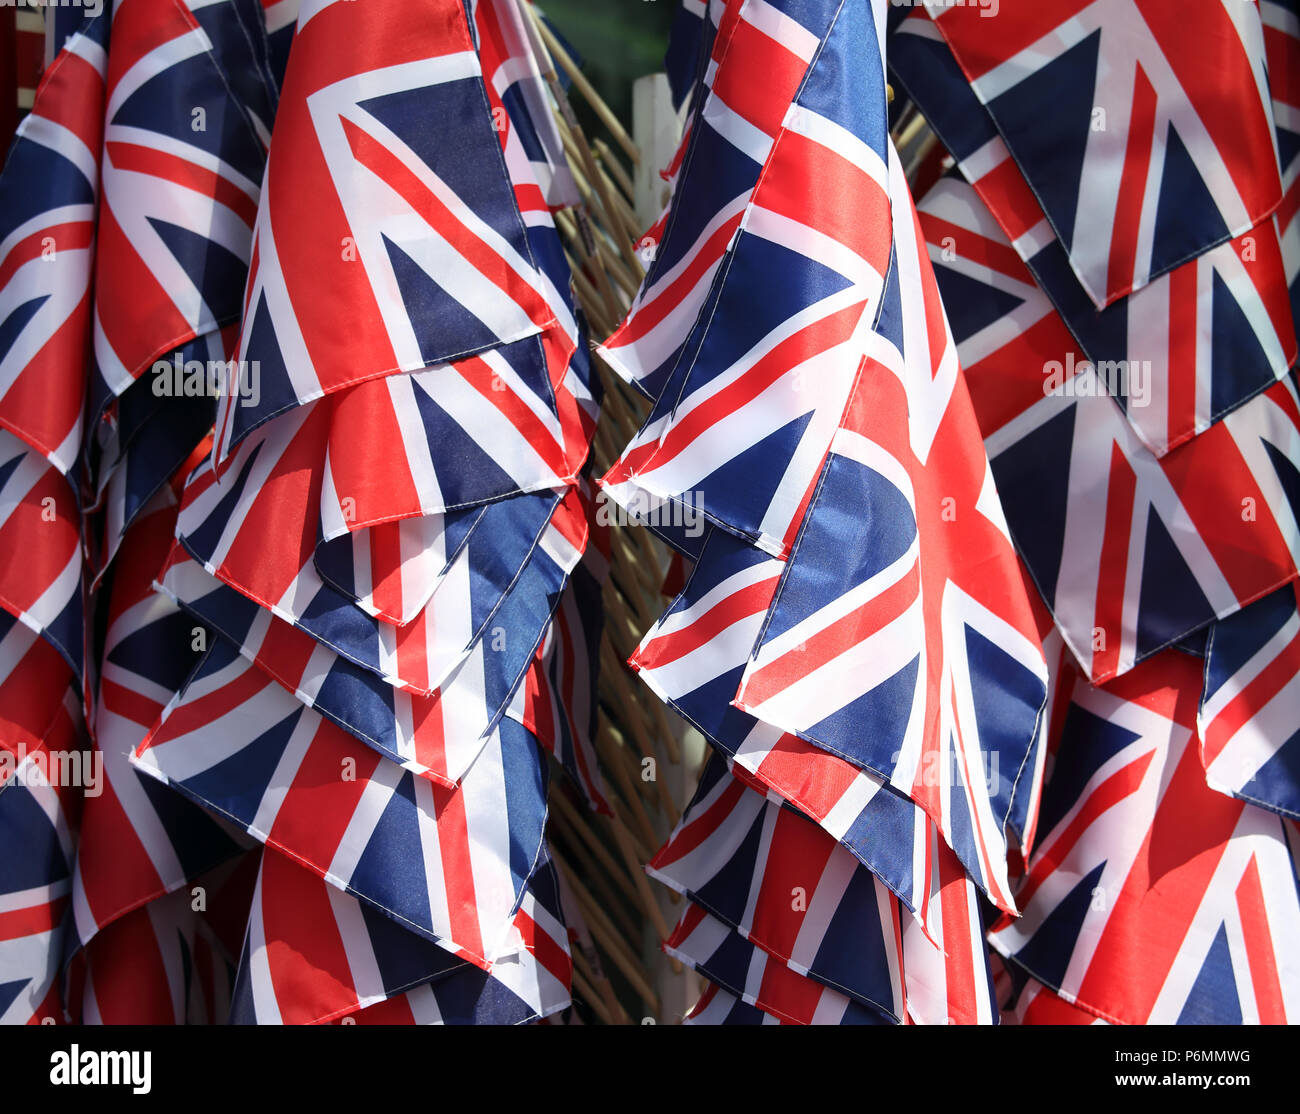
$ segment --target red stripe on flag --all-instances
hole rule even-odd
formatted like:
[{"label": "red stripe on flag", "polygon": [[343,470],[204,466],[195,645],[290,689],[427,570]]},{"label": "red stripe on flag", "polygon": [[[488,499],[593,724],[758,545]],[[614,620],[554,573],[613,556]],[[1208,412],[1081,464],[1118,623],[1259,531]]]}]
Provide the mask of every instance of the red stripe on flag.
[{"label": "red stripe on flag", "polygon": [[1122,293],[1131,290],[1134,284],[1138,238],[1148,184],[1152,171],[1151,159],[1156,120],[1157,94],[1140,63],[1136,68],[1128,128],[1127,144],[1116,204],[1112,236],[1113,250],[1110,256],[1107,284],[1109,290]]},{"label": "red stripe on flag", "polygon": [[1256,859],[1252,856],[1236,889],[1236,898],[1254,993],[1259,1024],[1286,1024],[1288,1020],[1276,961],[1275,944],[1269,925],[1266,901]]}]

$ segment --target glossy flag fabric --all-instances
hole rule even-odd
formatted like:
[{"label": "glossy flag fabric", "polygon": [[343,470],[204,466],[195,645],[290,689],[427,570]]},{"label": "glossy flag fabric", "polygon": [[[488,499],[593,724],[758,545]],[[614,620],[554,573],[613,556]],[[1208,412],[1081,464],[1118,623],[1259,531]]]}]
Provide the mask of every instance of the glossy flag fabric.
[{"label": "glossy flag fabric", "polygon": [[[638,519],[672,549],[672,600],[628,663],[712,748],[696,793],[649,870],[685,898],[664,949],[706,983],[688,1024],[1257,1023],[1296,1015],[1300,478],[1297,6],[1288,1],[1057,0],[894,9],[886,0],[685,0],[665,60],[682,127],[665,210],[636,245],[648,273],[598,357],[649,399],[648,415],[595,489],[586,464],[600,396],[555,214],[580,204],[527,0],[120,0],[98,15],[51,9],[49,63],[0,176],[0,826],[12,851],[0,857],[0,1021],[524,1024],[565,1016],[573,940],[545,829],[552,772],[597,812],[612,810],[597,759],[603,589],[613,555],[596,496]],[[900,160],[889,127],[935,133]]]},{"label": "glossy flag fabric", "polygon": [[[843,1003],[783,992],[741,906],[725,913],[720,894],[784,892],[769,829],[757,859],[736,858],[761,798],[740,809],[742,785],[805,815],[893,892],[927,946],[961,928],[967,943],[928,973],[918,947],[901,956],[922,987],[911,1021],[995,1020],[999,995],[1017,1020],[1079,1020],[1060,981],[1013,962],[1019,994],[996,994],[972,890],[960,915],[908,875],[979,884],[1004,910],[994,943],[1027,932],[1051,828],[1078,790],[1065,782],[1063,733],[1080,690],[1103,694],[1170,661],[1203,711],[1191,772],[1201,791],[1286,813],[1290,778],[1289,622],[1295,566],[1295,357],[1286,131],[1292,10],[1210,4],[1183,22],[1170,4],[1057,3],[989,8],[936,3],[907,15],[844,5],[831,19],[771,146],[758,179],[726,178],[728,146],[705,146],[739,96],[718,94],[752,27],[794,50],[811,12],[802,6],[794,29],[757,4],[681,7],[668,62],[675,101],[690,106],[668,211],[646,237],[655,260],[630,314],[602,351],[611,364],[656,400],[650,418],[603,484],[693,564],[680,594],[630,663],[729,760],[731,783],[718,767],[654,869],[671,872],[715,847],[729,868],[698,887],[669,947],[712,981],[691,1023],[844,1020]],[[784,315],[800,325],[801,271],[771,264],[743,299],[749,318],[727,317],[767,196],[789,172],[777,151],[790,132],[843,139],[813,113],[844,125],[845,97],[828,113],[816,99],[819,74],[857,70],[870,88],[873,52],[839,53],[854,22],[894,33],[877,45],[968,181],[944,180],[909,221],[910,199],[883,144],[875,149],[893,218],[865,342],[823,349],[815,387],[789,399],[775,388],[811,351],[754,343]],[[1219,986],[1184,1019],[1252,1019],[1241,980]],[[831,198],[847,212],[873,211],[849,181],[822,168],[807,214]],[[988,973],[967,1016],[951,960],[963,953]],[[1068,955],[1068,930],[1051,914],[1033,940]],[[854,954],[846,946],[796,966],[813,974]],[[909,602],[930,625],[933,635],[908,643]],[[1189,902],[1190,855],[1168,899]],[[1114,967],[1097,972],[1099,993],[1122,993]],[[1270,913],[1284,925],[1294,870]],[[859,170],[871,168],[870,141],[851,149]],[[720,368],[718,399],[693,392]],[[1115,964],[1142,950],[1131,938],[1116,943]],[[780,88],[750,79],[755,105]],[[1099,840],[1133,838],[1122,828],[1098,825]],[[923,578],[910,596],[909,560]]]},{"label": "glossy flag fabric", "polygon": [[[1286,221],[1271,214],[1235,238],[1194,256],[1099,312],[1070,268],[1068,253],[988,110],[970,86],[934,22],[922,8],[911,14],[891,41],[890,65],[916,98],[961,169],[1068,326],[1087,359],[1104,370],[1108,387],[1144,444],[1159,456],[1196,436],[1215,421],[1285,375],[1297,357],[1294,326],[1287,308],[1287,272],[1281,237]],[[960,225],[943,230],[955,243],[961,238]],[[1278,81],[1286,65],[1277,58]]]},{"label": "glossy flag fabric", "polygon": [[986,106],[1069,255],[1071,267],[1098,309],[1132,292],[1181,263],[1249,230],[1272,212],[1281,196],[1262,23],[1258,6],[1219,0],[1189,8],[1172,0],[1067,0],[1042,4],[1029,0],[1003,0],[991,20],[982,5],[954,6],[935,0],[925,4],[980,102]]},{"label": "glossy flag fabric", "polygon": [[1195,718],[1201,675],[1199,661],[1170,649],[1102,690],[1076,675],[1055,747],[1054,768],[1045,792],[1041,839],[1022,890],[1024,917],[995,925],[989,939],[1004,956],[1067,1000],[1106,1020],[1130,1023],[1284,1023],[1294,1020],[1300,986],[1300,966],[1291,943],[1300,911],[1294,823],[1209,788],[1198,751]]},{"label": "glossy flag fabric", "polygon": [[[512,0],[466,7],[434,0],[409,13],[322,4],[124,0],[97,18],[54,20],[55,57],[37,106],[0,183],[18,234],[5,238],[3,433],[0,683],[4,685],[4,786],[15,842],[41,840],[32,794],[55,792],[69,817],[48,860],[48,893],[13,930],[0,973],[6,1019],[168,1023],[360,1020],[461,1023],[527,1023],[568,1007],[569,948],[544,839],[547,748],[602,802],[591,745],[599,587],[567,591],[587,543],[590,497],[579,478],[597,413],[585,343],[550,207],[575,200],[523,13]],[[335,205],[308,212],[291,196],[339,174]],[[329,271],[312,254],[332,211],[344,223]],[[89,778],[44,789],[31,771],[67,766]],[[73,376],[38,407],[24,383]],[[339,919],[310,919],[318,903]]]},{"label": "glossy flag fabric", "polygon": [[[1177,259],[1142,272],[1148,257],[1125,246],[1122,205],[1142,199],[1141,159],[1152,134],[1186,135],[1212,123],[1207,103],[1170,108],[1165,74],[1152,101],[1143,85],[1157,57],[1139,36],[1175,41],[1161,5],[1136,5],[1107,24],[1096,4],[1037,51],[977,30],[969,13],[955,20],[934,7],[905,19],[894,41],[898,71],[958,165],[922,202],[922,223],[1014,539],[1056,622],[1042,632],[1051,674],[1045,717],[1046,784],[1018,898],[1022,916],[1002,916],[988,937],[1007,962],[1000,996],[1009,1021],[1028,1024],[1281,1022],[1293,1012],[1294,957],[1285,943],[1297,891],[1291,799],[1289,621],[1294,606],[1295,448],[1294,324],[1283,311],[1290,267],[1285,204],[1253,211]],[[1073,65],[1092,49],[1113,50],[1128,19],[1136,85],[1119,136],[1128,146],[1114,241],[1093,236],[1076,251],[1034,178],[1069,146],[1069,103],[1007,128],[1010,98],[995,106],[992,87],[1073,47]],[[1165,195],[1203,175],[1225,210],[1229,176],[1207,156],[1195,168],[1167,161],[1186,154],[1170,139],[1158,206],[1144,207],[1141,221],[1155,220],[1154,261],[1164,235],[1190,235],[1209,211],[1198,194],[1176,209]],[[1218,47],[1285,58],[1289,13],[1265,4],[1259,36],[1253,10],[1228,13],[1241,33]],[[1070,294],[1066,276],[1095,296],[1088,270],[1109,249],[1111,281],[1137,261],[1134,290],[1111,286],[1099,315]],[[1287,120],[1288,70],[1272,63],[1265,81],[1238,89],[1249,121],[1255,98]],[[1085,147],[1103,177],[1080,178],[1078,206],[1102,204],[1107,139],[1092,137]],[[1004,28],[1038,30],[1063,17],[1064,4],[1018,13]],[[1247,159],[1249,125],[1215,140],[1227,156]],[[1280,346],[1251,386],[1242,374],[1275,337]],[[979,37],[984,60],[1007,59],[988,82],[971,68]],[[1063,138],[1054,154],[1028,137],[1050,126]],[[1148,374],[1144,401],[1136,378],[1115,379],[1116,362]],[[1268,186],[1268,153],[1248,157],[1262,167],[1249,188]],[[1291,162],[1283,124],[1277,125],[1277,166]],[[1207,5],[1197,18],[1218,19],[1217,5]],[[1250,325],[1231,346],[1219,341]]]},{"label": "glossy flag fabric", "polygon": [[[649,418],[602,485],[695,563],[686,587],[630,660],[644,679],[730,760],[734,790],[752,797],[749,809],[784,801],[817,822],[807,828],[857,870],[900,899],[902,915],[928,949],[963,922],[965,974],[938,967],[920,979],[915,1020],[996,1021],[983,944],[973,881],[1005,908],[1013,909],[1006,835],[1024,839],[1035,792],[1047,674],[1037,631],[904,177],[887,134],[883,64],[886,5],[844,4],[829,15],[768,144],[750,129],[725,132],[729,145],[706,146],[731,103],[769,104],[781,87],[757,82],[740,59],[801,45],[815,7],[752,4],[724,8],[700,87],[653,265],[626,321],[601,352],[656,400]],[[699,906],[680,923],[671,947],[740,1001],[786,1020],[811,1020],[816,1009],[785,1010],[759,985],[726,973],[742,962],[749,926],[680,882]],[[751,192],[726,201],[718,192],[737,144],[764,166]],[[749,821],[716,803],[698,806],[718,847],[738,846]],[[697,238],[670,281],[674,231],[711,210],[714,240]],[[764,857],[735,867],[737,892],[759,892],[779,860]],[[964,913],[943,915],[943,868],[963,893]],[[729,65],[752,101],[722,101],[719,91]],[[909,1010],[877,992],[870,1007],[900,1022]],[[862,940],[867,917],[851,904],[840,913]],[[854,948],[828,946],[824,962],[852,965]],[[914,946],[918,973],[929,958]]]}]

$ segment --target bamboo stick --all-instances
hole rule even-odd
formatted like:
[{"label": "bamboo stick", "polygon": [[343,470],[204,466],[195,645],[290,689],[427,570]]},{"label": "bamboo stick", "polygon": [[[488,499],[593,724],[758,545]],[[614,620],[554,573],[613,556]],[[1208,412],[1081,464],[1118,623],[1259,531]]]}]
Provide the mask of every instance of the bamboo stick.
[{"label": "bamboo stick", "polygon": [[[665,943],[671,934],[665,918],[656,901],[650,887],[648,877],[643,870],[636,869],[635,879],[638,889],[642,894],[645,906],[661,942]],[[610,826],[620,850],[631,870],[641,866],[634,853],[629,833],[616,822],[611,822]],[[680,961],[670,957],[670,962],[675,974],[681,974],[684,969]]]},{"label": "bamboo stick", "polygon": [[602,99],[559,41],[528,3],[521,5],[531,18],[532,25],[540,35],[549,56],[558,62],[615,140],[635,165],[640,163],[640,151],[614,113]]},{"label": "bamboo stick", "polygon": [[557,807],[558,813],[567,823],[572,832],[587,845],[592,854],[605,868],[610,877],[624,893],[625,897],[634,905],[640,905],[640,897],[633,878],[625,871],[625,864],[620,864],[609,852],[606,842],[598,837],[586,819],[580,816],[574,806],[561,794],[551,796],[551,803]]},{"label": "bamboo stick", "polygon": [[635,204],[635,188],[632,180],[611,148],[602,138],[597,137],[592,141],[595,150],[629,203]]},{"label": "bamboo stick", "polygon": [[[636,937],[643,927],[630,916],[628,902],[623,899],[622,894],[611,887],[605,871],[601,869],[585,845],[578,839],[566,839],[564,847],[565,854],[583,871],[582,876],[601,899],[604,907],[623,933],[629,937]],[[639,905],[634,891],[631,898],[632,907]],[[621,864],[618,872],[624,873]]]},{"label": "bamboo stick", "polygon": [[[615,774],[616,784],[622,793],[608,793],[610,804],[621,823],[620,811],[628,811],[646,837],[649,845],[654,845],[657,841],[653,828],[646,814],[641,797],[627,769],[625,756],[619,753],[619,746],[610,736],[607,723],[602,723],[596,734],[597,750],[604,757],[607,767]],[[619,809],[620,800],[625,806],[624,810]]]},{"label": "bamboo stick", "polygon": [[620,937],[612,923],[608,921],[599,905],[582,884],[570,867],[561,860],[556,860],[566,881],[583,909],[584,917],[589,931],[600,948],[618,967],[647,1004],[651,1005],[656,1013],[659,1008],[659,998],[638,965],[636,952]]},{"label": "bamboo stick", "polygon": [[572,953],[574,961],[572,976],[574,987],[580,994],[582,999],[601,1021],[608,1025],[617,1024],[609,1011],[607,1004],[603,1003],[603,995],[599,994],[591,984],[588,978],[580,968],[580,953],[575,949]]}]

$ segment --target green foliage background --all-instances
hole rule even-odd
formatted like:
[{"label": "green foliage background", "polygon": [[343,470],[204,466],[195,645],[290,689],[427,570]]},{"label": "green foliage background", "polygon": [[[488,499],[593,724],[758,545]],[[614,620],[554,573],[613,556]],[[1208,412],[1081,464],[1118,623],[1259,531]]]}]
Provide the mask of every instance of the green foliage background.
[{"label": "green foliage background", "polygon": [[[539,6],[580,57],[584,73],[621,120],[631,128],[631,84],[637,78],[661,70],[671,22],[678,0],[539,0]],[[580,97],[574,97],[574,107],[586,127],[592,122]]]}]

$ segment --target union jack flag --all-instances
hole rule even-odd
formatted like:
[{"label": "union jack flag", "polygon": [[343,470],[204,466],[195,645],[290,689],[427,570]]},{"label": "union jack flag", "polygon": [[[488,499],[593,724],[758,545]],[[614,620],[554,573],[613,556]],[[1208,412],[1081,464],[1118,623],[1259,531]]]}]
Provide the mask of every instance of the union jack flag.
[{"label": "union jack flag", "polygon": [[[365,380],[462,360],[515,344],[515,369],[500,356],[495,370],[508,384],[521,375],[538,406],[553,405],[541,332],[559,328],[550,283],[534,260],[508,177],[465,7],[459,0],[437,0],[417,19],[390,19],[379,0],[310,5],[299,15],[259,205],[238,356],[218,413],[215,459],[223,468],[234,447],[256,427],[287,410]],[[251,365],[260,367],[260,398],[245,407]],[[301,198],[315,199],[310,229],[300,219]]]},{"label": "union jack flag", "polygon": [[1067,683],[1067,709],[1060,726],[1044,797],[1039,842],[1018,897],[1024,916],[1003,919],[990,931],[989,941],[1006,959],[1072,1004],[1109,1021],[1127,1023],[1286,1023],[1300,1010],[1300,966],[1291,944],[1300,932],[1300,893],[1296,868],[1297,832],[1292,822],[1208,788],[1196,741],[1197,702],[1202,688],[1201,661],[1171,649],[1099,689],[1076,673]]},{"label": "union jack flag", "polygon": [[141,518],[128,534],[108,593],[106,627],[94,717],[95,761],[102,764],[98,783],[85,797],[70,901],[76,938],[83,947],[116,919],[182,888],[190,881],[238,855],[250,844],[245,835],[132,769],[128,760],[197,663],[195,631],[206,641],[206,633],[165,596],[153,591],[153,577],[169,548],[175,521],[175,503],[163,502]]},{"label": "union jack flag", "polygon": [[268,61],[276,90],[282,88],[290,47],[292,42],[302,0],[260,0],[263,11],[263,22],[267,39]]},{"label": "union jack flag", "polygon": [[675,832],[647,868],[656,877],[693,901],[667,945],[685,959],[706,960],[732,932],[795,973],[827,985],[897,1022],[904,1016],[903,933],[898,902],[885,886],[817,826],[791,808],[774,805],[728,773],[724,762],[714,755],[702,778],[700,788]]},{"label": "union jack flag", "polygon": [[665,69],[671,89],[674,107],[680,111],[697,88],[703,65],[708,58],[720,18],[728,6],[727,0],[681,0],[675,10],[664,60]]},{"label": "union jack flag", "polygon": [[[5,695],[0,710],[0,748],[17,757],[21,747],[34,749],[50,734],[55,721],[66,715],[69,698],[75,708],[77,703],[75,693],[70,687],[73,677],[72,668],[53,643],[6,611],[0,609],[0,691]],[[0,789],[6,779],[0,776]]]},{"label": "union jack flag", "polygon": [[[38,752],[28,754],[0,787],[0,835],[6,848],[23,848],[22,853],[0,856],[0,1008],[0,1024],[32,1024],[65,1020],[59,978],[63,955],[63,939],[68,924],[69,900],[80,800],[79,789],[53,785],[42,774]],[[72,728],[62,737],[48,740],[50,746],[57,749],[77,743],[77,732]]]},{"label": "union jack flag", "polygon": [[[972,184],[1067,325],[1091,364],[1116,370],[1106,382],[1140,438],[1157,456],[1193,438],[1217,419],[1284,376],[1297,357],[1297,342],[1287,294],[1287,278],[1277,220],[1271,215],[1243,234],[1188,260],[1099,312],[1070,268],[1070,258],[988,112],[969,85],[932,20],[918,8],[891,39],[890,63],[953,154],[962,175]],[[944,244],[960,242],[964,230],[958,226],[947,229]],[[961,319],[966,305],[953,297],[949,311]],[[937,216],[930,231],[939,232]]]},{"label": "union jack flag", "polygon": [[306,707],[221,640],[211,647],[188,683],[132,757],[135,766],[240,827],[269,848],[291,856],[336,887],[363,900],[407,929],[486,969],[511,946],[507,929],[541,850],[545,808],[545,768],[531,736],[509,718],[501,720],[479,757],[453,790],[399,768]]},{"label": "union jack flag", "polygon": [[1092,301],[1100,309],[1216,245],[1248,232],[1276,209],[1281,193],[1259,6],[1216,0],[1190,6],[1173,0],[1073,0],[1045,5],[1032,0],[1001,0],[993,34],[981,5],[955,6],[934,0],[926,5],[980,101],[986,106],[1069,256],[1070,265]]},{"label": "union jack flag", "polygon": [[[955,327],[958,349],[1012,535],[1068,646],[1097,684],[1296,577],[1300,549],[1295,460],[1300,460],[1300,407],[1290,378],[1272,386],[1182,446],[1157,460],[1136,436],[1002,232],[969,184],[947,177],[922,202],[922,221],[941,292],[964,309]],[[961,228],[955,247],[948,237]]]},{"label": "union jack flag", "polygon": [[[751,197],[737,207],[735,235],[678,359],[643,427],[601,483],[611,496],[634,513],[676,507],[700,514],[774,555],[786,555],[851,389],[883,293],[890,260],[891,180],[883,74],[872,7],[859,4],[840,6],[774,141],[763,148],[764,172]],[[847,66],[866,84],[863,96],[844,98],[838,81]],[[657,271],[653,269],[643,289],[652,289]],[[686,179],[677,188],[687,197]]]},{"label": "union jack flag", "polygon": [[[996,1022],[997,1018],[976,893],[965,870],[928,825],[934,855],[925,920],[903,912],[881,879],[860,865],[851,853],[794,809],[763,798],[746,786],[747,779],[727,776],[723,763],[714,758],[677,830],[648,868],[667,885],[688,895],[704,912],[794,972],[831,987],[890,1018],[928,1024]],[[691,935],[700,922],[700,914],[688,911],[669,945]],[[705,927],[704,938],[720,942],[715,928]]]},{"label": "union jack flag", "polygon": [[[724,5],[702,75],[700,93],[673,176],[675,185],[664,229],[654,237],[654,259],[623,323],[599,350],[611,367],[651,398],[660,398],[671,375],[686,371],[694,359],[690,335],[718,298],[717,286],[725,279],[723,261],[733,255],[736,237],[761,175],[812,64],[841,5],[825,0],[749,0]],[[784,145],[789,153],[818,139],[814,118],[811,140],[796,135]],[[800,216],[788,210],[796,191],[774,206],[777,214]],[[830,90],[822,87],[822,104],[812,109],[818,116],[827,110]],[[759,341],[753,324],[740,335]],[[744,298],[738,282],[730,300]],[[832,162],[833,149],[828,147],[823,163]],[[713,375],[728,366],[710,365]],[[878,92],[883,104],[883,71]],[[814,257],[804,265],[815,272]],[[793,276],[787,289],[795,294]],[[778,198],[774,187],[768,203]]]},{"label": "union jack flag", "polygon": [[[186,476],[209,454],[213,408],[211,399],[191,398],[176,399],[144,416],[140,414],[140,398],[132,397],[142,384],[127,391],[130,404],[118,412],[133,424],[138,416],[142,423],[130,433],[124,447],[115,436],[111,449],[114,457],[106,459],[98,483],[102,485],[96,501],[82,507],[90,588],[97,589],[124,542],[129,528],[161,501],[174,508],[178,505]],[[193,344],[200,352],[213,352],[210,335]]]},{"label": "union jack flag", "polygon": [[1205,680],[1197,726],[1208,785],[1248,802],[1300,820],[1300,733],[1296,730],[1295,709],[1300,698],[1300,612],[1295,581],[1210,627],[1205,652]]},{"label": "union jack flag", "polygon": [[535,736],[539,745],[551,755],[580,788],[589,806],[598,813],[611,814],[594,747],[597,712],[597,685],[603,616],[601,602],[607,559],[597,548],[590,548],[570,580],[523,684],[519,687],[507,712]]},{"label": "union jack flag", "polygon": [[394,688],[389,680],[277,618],[214,579],[175,549],[160,586],[188,611],[237,647],[242,655],[306,705],[402,767],[445,786],[454,786],[478,757],[497,721],[503,716],[532,662],[564,583],[555,565],[541,555],[495,616],[491,632],[476,640],[442,683],[425,693]]},{"label": "union jack flag", "polygon": [[[789,1004],[778,1008],[786,1018],[799,1017],[800,1021],[784,1020],[775,1013],[770,1013],[744,1001],[715,982],[710,982],[697,1003],[684,1019],[684,1025],[767,1025],[809,1023],[833,1025],[837,1024],[872,1023],[878,1015],[859,1009],[854,1012],[852,1000],[810,980],[799,980],[787,970],[774,964],[773,971],[783,976],[781,989],[766,984],[764,998],[769,1004],[783,1000]],[[791,997],[797,990],[806,996],[804,1001],[792,1002]]]},{"label": "union jack flag", "polygon": [[113,6],[95,265],[94,336],[95,373],[89,384],[89,415],[93,421],[112,397],[119,395],[178,345],[238,320],[274,102],[268,71],[263,82],[240,5],[231,0],[188,6],[168,0],[123,0]]},{"label": "union jack flag", "polygon": [[[997,905],[1011,910],[1004,829],[1011,817],[1011,792],[1030,754],[1045,696],[1046,666],[1020,574],[928,259],[904,184],[893,209],[898,219],[891,276],[879,319],[858,380],[736,696],[738,707],[875,773],[921,805]],[[844,560],[847,539],[856,559]]]},{"label": "union jack flag", "polygon": [[712,1020],[708,1023],[762,1023],[769,1017],[786,1024],[883,1025],[898,1020],[885,1012],[866,1005],[828,985],[802,975],[704,911],[702,907],[691,904],[666,946],[667,953],[691,966],[729,997],[734,997],[762,1014],[728,1022]]},{"label": "union jack flag", "polygon": [[82,29],[71,36],[42,78],[33,109],[20,126],[0,180],[0,321],[4,325],[0,349],[0,426],[23,439],[65,475],[72,470],[81,442],[83,400],[90,354],[91,292],[100,153],[103,139],[109,15],[87,18]]},{"label": "union jack flag", "polygon": [[897,894],[906,906],[923,918],[929,874],[924,812],[907,798],[888,788],[882,779],[736,708],[731,702],[779,578],[781,563],[720,530],[711,531],[687,586],[663,617],[651,628],[629,662],[646,684],[734,763],[734,769],[747,774],[758,791],[791,802],[841,842]]},{"label": "union jack flag", "polygon": [[80,677],[84,660],[83,598],[80,521],[75,493],[61,474],[43,456],[8,431],[0,430],[0,606],[56,647]]},{"label": "union jack flag", "polygon": [[[500,135],[509,172],[525,223],[532,225],[545,210],[580,204],[580,194],[565,157],[563,143],[552,112],[550,99],[531,45],[528,18],[518,5],[532,0],[471,0],[469,6],[494,120]],[[529,179],[536,184],[528,189]]]},{"label": "union jack flag", "polygon": [[285,856],[268,848],[263,852],[238,973],[230,1019],[235,1024],[314,1024],[355,1018],[356,1023],[518,1024],[548,1016],[569,1005],[570,964],[566,931],[559,912],[553,868],[544,857],[527,884],[510,927],[516,948],[486,971],[411,932]]},{"label": "union jack flag", "polygon": [[125,914],[100,932],[73,961],[67,973],[69,1013],[74,1024],[142,1025],[227,1024],[235,981],[239,939],[229,939],[229,927],[242,923],[241,913],[247,908],[250,874],[247,858],[195,879],[195,886],[149,902]]},{"label": "union jack flag", "polygon": [[1018,987],[1008,989],[1008,996],[1002,999],[1002,1018],[1004,1024],[1023,1025],[1106,1025],[1105,1020],[1074,1006],[1035,980],[1022,976]]},{"label": "union jack flag", "polygon": [[[484,511],[484,523],[458,547],[441,581],[420,585],[418,565],[408,578],[400,560],[391,565],[403,578],[399,590],[403,599],[426,597],[422,607],[405,626],[395,626],[356,607],[351,598],[323,580],[314,558],[320,534],[313,518],[329,483],[325,449],[318,452],[325,414],[314,407],[303,407],[269,427],[275,446],[260,440],[238,472],[219,483],[209,461],[192,475],[180,512],[178,536],[190,554],[214,577],[336,652],[388,681],[424,696],[432,692],[471,651],[488,626],[503,595],[516,586],[525,567],[555,583],[556,592],[581,555],[587,533],[581,489],[572,486],[496,502]],[[260,539],[267,537],[279,539],[271,552]],[[471,578],[483,585],[471,596]],[[453,590],[435,591],[439,583]]]}]

